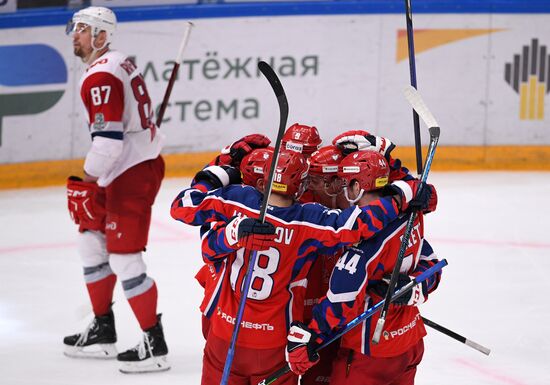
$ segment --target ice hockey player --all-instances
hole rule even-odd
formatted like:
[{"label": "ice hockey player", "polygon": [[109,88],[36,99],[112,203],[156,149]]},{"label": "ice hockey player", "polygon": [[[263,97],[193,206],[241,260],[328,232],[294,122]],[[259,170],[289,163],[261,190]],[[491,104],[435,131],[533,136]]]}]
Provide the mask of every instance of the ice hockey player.
[{"label": "ice hockey player", "polygon": [[[225,267],[226,259],[222,259],[214,262],[209,261],[205,263],[195,276],[195,278],[204,289],[204,296],[200,306],[202,317],[202,330],[204,338],[206,339],[210,328],[210,318],[214,309],[212,305],[213,301],[212,295],[216,290],[221,274]],[[274,149],[270,147],[254,148],[238,162],[242,178],[242,183],[258,188],[263,188],[263,168],[265,163]],[[211,224],[206,224],[204,233],[210,229]]]},{"label": "ice hockey player", "polygon": [[[220,154],[215,157],[209,164],[211,166],[231,166],[240,169],[243,183],[254,187],[258,187],[258,182],[263,179],[263,166],[268,156],[268,151],[271,140],[262,134],[250,134],[239,139],[222,149]],[[216,262],[206,262],[196,274],[195,278],[204,289],[204,296],[200,305],[200,309],[202,314],[201,321],[203,335],[206,340],[210,327],[210,318],[212,311],[210,304],[212,299],[211,297],[218,283],[218,279],[224,267],[225,260]],[[206,231],[210,228],[208,224]]]},{"label": "ice hockey player", "polygon": [[[307,325],[297,322],[292,325],[288,336],[287,359],[292,371],[297,374],[303,374],[318,361],[319,357],[315,350],[325,340],[366,309],[383,299],[405,228],[409,215],[403,215],[372,237],[347,249],[337,262],[330,280],[330,286],[326,297],[314,308],[312,321]],[[366,383],[376,385],[388,384],[413,385],[416,371],[424,350],[422,339],[426,333],[417,306],[425,301],[430,293],[437,288],[441,274],[437,274],[391,305],[381,341],[376,346],[370,342],[378,316],[374,316],[342,337],[341,346],[334,364],[330,383],[334,385]],[[340,164],[338,173],[344,183],[344,191],[349,201],[364,205],[380,198],[385,190],[406,183],[398,180],[389,188],[388,181],[390,172],[387,160],[379,152],[359,151],[345,157]],[[410,280],[438,262],[428,242],[424,240],[423,217],[420,212],[415,222],[402,267],[398,287],[406,285]],[[429,197],[425,197],[425,205],[415,206],[415,209],[428,210]]]},{"label": "ice hockey player", "polygon": [[[76,12],[68,24],[67,31],[71,36],[74,52],[88,66],[80,81],[80,95],[91,137],[91,144],[84,163],[84,178],[69,177],[67,184],[68,208],[72,218],[79,227],[78,248],[84,270],[84,278],[95,317],[84,332],[65,337],[64,342],[66,355],[73,357],[116,358],[122,363],[121,371],[128,373],[166,370],[170,367],[166,359],[168,351],[161,322],[161,316],[157,314],[157,287],[155,281],[148,275],[143,257],[148,238],[152,206],[164,175],[164,162],[160,154],[163,137],[153,122],[153,106],[141,73],[125,54],[111,49],[111,42],[116,26],[116,16],[109,8],[91,6]],[[129,304],[143,332],[140,343],[135,347],[117,355],[115,322],[112,308],[113,292],[118,276]]]}]

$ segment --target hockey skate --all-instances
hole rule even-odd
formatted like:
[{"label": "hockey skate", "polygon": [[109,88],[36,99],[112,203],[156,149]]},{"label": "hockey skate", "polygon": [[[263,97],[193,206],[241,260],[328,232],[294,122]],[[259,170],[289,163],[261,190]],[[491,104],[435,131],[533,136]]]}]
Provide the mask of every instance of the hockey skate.
[{"label": "hockey skate", "polygon": [[157,324],[151,328],[144,331],[143,336],[143,340],[135,347],[119,354],[117,358],[122,364],[119,370],[123,373],[141,373],[165,371],[171,368],[167,360],[168,349],[164,337],[160,313],[157,317]]},{"label": "hockey skate", "polygon": [[113,313],[111,309],[106,315],[95,317],[85,330],[81,333],[75,334],[64,338],[65,349],[64,354],[69,357],[80,358],[109,359],[114,359],[117,355],[115,344],[117,340]]}]

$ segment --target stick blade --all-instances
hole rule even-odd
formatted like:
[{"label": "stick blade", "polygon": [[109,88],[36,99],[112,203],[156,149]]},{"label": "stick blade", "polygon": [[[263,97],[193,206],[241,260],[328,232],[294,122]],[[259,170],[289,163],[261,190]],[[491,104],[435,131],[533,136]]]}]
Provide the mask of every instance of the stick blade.
[{"label": "stick blade", "polygon": [[194,24],[193,23],[188,21],[186,25],[180,46],[175,61],[178,65],[181,63],[183,56],[184,51],[188,43],[191,32],[191,30],[194,26]]},{"label": "stick blade", "polygon": [[419,92],[412,86],[408,85],[404,90],[404,95],[407,100],[418,114],[428,128],[437,127],[439,128],[439,125],[433,115],[427,107]]},{"label": "stick blade", "polygon": [[283,87],[278,77],[270,65],[264,61],[260,61],[258,64],[258,68],[270,83],[275,93],[277,98],[285,94]]}]

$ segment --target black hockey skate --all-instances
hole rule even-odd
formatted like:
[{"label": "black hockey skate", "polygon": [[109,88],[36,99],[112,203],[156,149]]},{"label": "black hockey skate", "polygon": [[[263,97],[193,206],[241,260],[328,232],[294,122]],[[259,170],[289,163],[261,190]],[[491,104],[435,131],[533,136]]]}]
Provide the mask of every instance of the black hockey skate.
[{"label": "black hockey skate", "polygon": [[161,313],[157,317],[157,324],[151,328],[144,331],[143,336],[143,340],[135,347],[119,354],[117,358],[122,364],[120,371],[123,373],[141,373],[163,371],[170,369],[170,366],[167,360],[168,349],[165,341],[161,319]]},{"label": "black hockey skate", "polygon": [[75,334],[64,338],[65,350],[64,354],[70,357],[81,358],[114,359],[117,355],[115,344],[117,341],[113,311],[111,310],[106,315],[95,317],[85,330],[81,333]]}]

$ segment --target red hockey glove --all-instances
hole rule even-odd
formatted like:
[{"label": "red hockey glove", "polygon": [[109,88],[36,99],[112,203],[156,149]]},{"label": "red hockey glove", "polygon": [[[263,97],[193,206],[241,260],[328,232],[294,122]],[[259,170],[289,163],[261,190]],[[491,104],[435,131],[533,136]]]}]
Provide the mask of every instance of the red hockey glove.
[{"label": "red hockey glove", "polygon": [[[437,194],[434,185],[424,183],[417,179],[413,179],[408,181],[398,180],[384,187],[384,194],[389,195],[399,195],[401,199],[401,206],[400,211],[404,212],[421,211],[425,213],[435,211],[437,204]],[[421,184],[423,187],[419,193]]]},{"label": "red hockey glove", "polygon": [[269,222],[262,222],[254,218],[235,216],[228,223],[225,230],[226,239],[230,246],[234,247],[235,249],[244,248],[259,251],[269,249],[275,238],[275,227]]},{"label": "red hockey glove", "polygon": [[[271,142],[269,138],[261,134],[252,134],[244,137],[227,146],[221,151],[220,160],[223,164],[229,164],[233,166],[238,167],[244,156],[251,152],[254,149],[268,147]],[[227,159],[228,155],[231,160]]]},{"label": "red hockey glove", "polygon": [[317,337],[316,333],[303,324],[295,321],[291,325],[287,339],[287,345],[285,353],[286,360],[292,372],[298,375],[303,375],[306,371],[317,363],[320,359],[319,354],[315,351],[318,345],[315,341]]},{"label": "red hockey glove", "polygon": [[[404,306],[415,306],[425,302],[428,294],[427,291],[427,282],[425,281],[415,286],[409,291],[392,302],[394,304]],[[390,282],[390,276],[386,276],[377,284],[371,287],[369,291],[384,299]],[[400,272],[394,291],[397,291],[411,282],[414,278]]]},{"label": "red hockey glove", "polygon": [[389,139],[371,134],[366,131],[358,130],[351,130],[343,133],[334,138],[332,143],[341,149],[342,153],[346,155],[359,150],[377,151],[389,160],[390,154],[395,147],[395,146]]},{"label": "red hockey glove", "polygon": [[103,226],[102,223],[105,217],[104,198],[104,191],[96,183],[84,182],[81,178],[74,176],[70,176],[67,181],[68,210],[74,222],[90,230],[101,230]]}]

